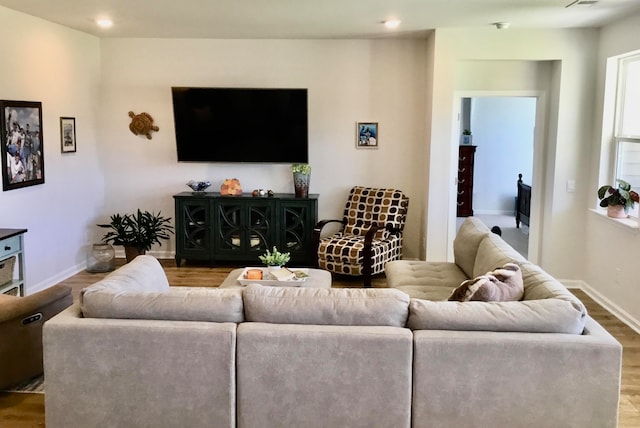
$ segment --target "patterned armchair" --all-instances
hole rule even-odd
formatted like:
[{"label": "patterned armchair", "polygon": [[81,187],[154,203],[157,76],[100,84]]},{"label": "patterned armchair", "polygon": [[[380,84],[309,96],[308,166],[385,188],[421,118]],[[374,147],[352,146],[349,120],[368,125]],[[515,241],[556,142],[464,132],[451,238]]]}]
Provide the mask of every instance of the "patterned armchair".
[{"label": "patterned armchair", "polygon": [[[402,257],[403,229],[405,224],[409,200],[401,191],[393,189],[382,189],[357,186],[351,189],[342,220],[330,219],[321,221],[314,227],[314,242],[318,257],[317,262],[318,267],[339,274],[363,276],[365,287],[371,287],[371,275],[383,272],[386,262],[398,259]],[[331,222],[342,223],[341,231],[331,236],[321,238],[322,229]]]}]

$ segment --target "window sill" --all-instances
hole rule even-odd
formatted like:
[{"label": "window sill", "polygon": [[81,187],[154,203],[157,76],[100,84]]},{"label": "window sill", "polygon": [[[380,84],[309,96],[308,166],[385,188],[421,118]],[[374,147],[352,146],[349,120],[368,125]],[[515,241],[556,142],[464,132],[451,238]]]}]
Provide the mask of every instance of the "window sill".
[{"label": "window sill", "polygon": [[620,219],[608,217],[605,210],[591,209],[588,211],[590,211],[600,218],[604,221],[611,224],[624,229],[639,232],[640,228],[638,220],[634,218]]}]

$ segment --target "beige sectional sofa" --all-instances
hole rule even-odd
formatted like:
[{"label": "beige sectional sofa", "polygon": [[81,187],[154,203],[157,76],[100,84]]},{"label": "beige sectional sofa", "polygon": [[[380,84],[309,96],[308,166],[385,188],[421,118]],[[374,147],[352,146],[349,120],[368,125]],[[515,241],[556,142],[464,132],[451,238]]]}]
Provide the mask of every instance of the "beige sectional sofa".
[{"label": "beige sectional sofa", "polygon": [[[455,302],[436,302],[411,297],[403,287],[446,287],[442,284],[396,284],[400,289],[326,289],[269,287],[257,285],[227,289],[170,287],[159,263],[150,256],[142,256],[83,291],[80,302],[47,322],[44,329],[46,427],[293,427],[426,427],[477,426],[616,427],[621,355],[621,345],[589,317],[580,302],[564,295],[548,299],[566,304],[537,307],[522,301],[526,320],[519,328],[559,319],[566,330],[558,333],[524,332],[507,326],[519,324],[513,319],[497,329],[474,329],[483,309],[456,317]],[[484,309],[486,318],[521,316],[515,308]],[[460,257],[476,261],[480,250],[466,252]],[[534,302],[539,291],[529,283],[529,301]],[[440,265],[439,270],[455,272],[453,266]],[[453,329],[437,325],[449,319]],[[430,308],[435,302],[444,307]]]}]

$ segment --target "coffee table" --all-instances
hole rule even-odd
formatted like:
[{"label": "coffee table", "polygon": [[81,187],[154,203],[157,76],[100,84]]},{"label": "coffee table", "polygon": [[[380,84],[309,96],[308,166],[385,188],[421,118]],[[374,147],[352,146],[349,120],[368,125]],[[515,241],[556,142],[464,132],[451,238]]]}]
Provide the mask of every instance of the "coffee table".
[{"label": "coffee table", "polygon": [[[331,273],[328,271],[320,269],[316,269],[308,268],[308,276],[305,281],[301,281],[299,287],[310,288],[331,288]],[[240,268],[232,271],[220,285],[219,288],[240,287],[244,287],[237,281],[245,268]],[[260,281],[256,281],[256,283],[260,283]]]}]

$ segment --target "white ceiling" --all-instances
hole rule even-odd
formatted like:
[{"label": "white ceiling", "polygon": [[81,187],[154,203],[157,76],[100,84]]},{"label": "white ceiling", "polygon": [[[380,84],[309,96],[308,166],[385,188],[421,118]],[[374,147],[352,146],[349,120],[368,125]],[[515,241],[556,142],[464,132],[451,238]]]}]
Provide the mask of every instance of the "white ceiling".
[{"label": "white ceiling", "polygon": [[[505,21],[511,23],[511,28],[551,28],[598,27],[640,9],[640,0],[600,0],[592,6],[577,5],[566,7],[572,0],[155,0],[0,0],[0,5],[101,37],[189,38],[359,38],[401,36],[420,36],[435,28],[456,27],[486,27],[495,22]],[[115,23],[109,30],[97,29],[95,19],[109,16]],[[402,19],[402,25],[396,30],[386,30],[380,21],[392,18]]]}]

